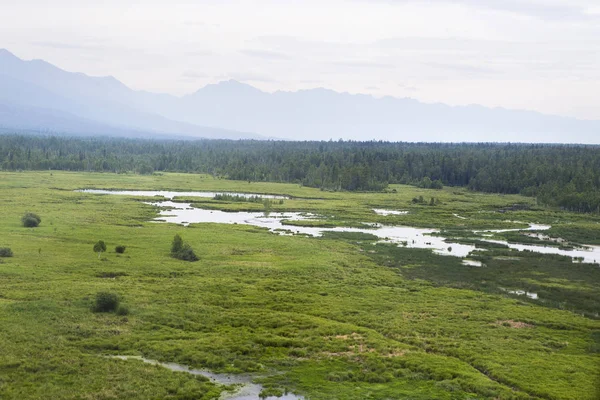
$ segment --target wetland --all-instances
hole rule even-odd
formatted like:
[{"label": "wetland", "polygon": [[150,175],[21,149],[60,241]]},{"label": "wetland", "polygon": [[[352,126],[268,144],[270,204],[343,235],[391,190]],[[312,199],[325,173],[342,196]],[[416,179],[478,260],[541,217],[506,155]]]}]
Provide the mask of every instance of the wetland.
[{"label": "wetland", "polygon": [[[157,175],[57,172],[0,172],[0,247],[11,247],[14,256],[0,259],[0,398],[34,398],[74,399],[87,392],[94,399],[215,399],[238,395],[314,399],[596,399],[600,348],[600,272],[596,260],[600,218],[593,214],[579,214],[537,205],[533,199],[516,195],[481,194],[461,188],[428,189],[392,184],[388,192],[370,193],[323,191],[294,184],[225,180],[206,175],[168,173]],[[92,312],[93,301],[98,292],[115,293],[128,310],[127,314]],[[187,262],[171,258],[169,250],[176,233],[193,247],[200,261]],[[42,216],[38,228],[24,228],[19,218],[28,211]],[[92,249],[99,240],[106,242],[107,250],[99,256]],[[420,196],[439,199],[432,205],[412,202]],[[260,197],[262,201],[244,201],[221,195]],[[113,251],[117,245],[127,246],[124,254]],[[510,207],[527,202],[527,209]]]}]

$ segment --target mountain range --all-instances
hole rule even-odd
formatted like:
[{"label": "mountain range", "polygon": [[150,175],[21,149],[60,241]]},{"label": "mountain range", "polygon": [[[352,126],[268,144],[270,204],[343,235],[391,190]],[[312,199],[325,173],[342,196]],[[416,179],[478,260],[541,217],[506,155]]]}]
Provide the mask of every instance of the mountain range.
[{"label": "mountain range", "polygon": [[291,92],[280,91],[268,93],[246,84],[231,80],[205,86],[194,93],[182,97],[132,90],[113,77],[93,77],[80,73],[67,72],[42,60],[25,61],[0,48],[0,127],[4,131],[18,130],[63,133],[75,135],[99,135],[128,137],[254,139],[319,140],[339,139],[366,140],[464,142],[523,142],[600,144],[600,121],[586,120],[541,114],[536,112],[491,108],[475,105],[457,107],[440,104],[426,104],[413,99],[388,97],[376,98],[369,95],[341,93],[321,88]]}]

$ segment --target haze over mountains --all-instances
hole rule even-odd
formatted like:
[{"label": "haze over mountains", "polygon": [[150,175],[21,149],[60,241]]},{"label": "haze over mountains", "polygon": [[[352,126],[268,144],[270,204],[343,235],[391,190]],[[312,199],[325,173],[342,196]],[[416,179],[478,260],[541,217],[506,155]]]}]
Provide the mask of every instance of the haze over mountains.
[{"label": "haze over mountains", "polygon": [[550,116],[528,111],[518,111],[478,106],[453,107],[441,104],[425,104],[413,99],[386,97],[378,99],[368,95],[353,95],[320,88],[295,92],[267,93],[244,83],[228,81],[206,86],[192,94],[181,97],[133,90],[112,77],[92,77],[79,73],[67,72],[41,60],[23,61],[8,51],[0,49],[0,126],[5,132],[12,129],[85,135],[100,135],[133,137],[255,139],[277,138],[295,140],[325,140],[334,139],[407,141],[588,143],[600,144],[600,121],[587,121],[564,117]]}]

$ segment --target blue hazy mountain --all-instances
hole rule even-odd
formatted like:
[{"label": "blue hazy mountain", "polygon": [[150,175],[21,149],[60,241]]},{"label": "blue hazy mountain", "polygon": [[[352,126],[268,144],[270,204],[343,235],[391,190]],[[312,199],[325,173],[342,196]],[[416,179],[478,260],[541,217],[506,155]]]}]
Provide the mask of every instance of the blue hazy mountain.
[{"label": "blue hazy mountain", "polygon": [[261,138],[257,135],[216,128],[210,128],[170,119],[159,114],[136,107],[136,98],[150,95],[131,90],[112,77],[101,78],[93,77],[78,73],[67,72],[41,60],[23,61],[5,50],[0,50],[0,126],[5,129],[10,128],[60,132],[76,134],[93,134],[119,136],[145,136],[226,138],[230,139],[249,138]]},{"label": "blue hazy mountain", "polygon": [[378,99],[368,95],[340,93],[325,89],[317,89],[289,92],[266,93],[243,83],[229,81],[206,86],[195,93],[182,98],[176,109],[165,109],[169,116],[190,122],[238,130],[242,129],[270,136],[304,139],[343,139],[363,140],[368,139],[400,141],[488,142],[559,142],[600,143],[600,121],[587,121],[541,114],[536,112],[489,108],[477,105],[454,107],[442,104],[426,104],[413,99],[386,97]]},{"label": "blue hazy mountain", "polygon": [[[69,115],[73,118],[72,133],[83,127],[86,121],[99,127],[111,128],[119,132],[149,132],[187,136],[223,138],[269,137],[298,140],[324,140],[335,139],[408,141],[489,142],[600,143],[600,122],[548,115],[535,112],[482,107],[477,105],[455,107],[442,104],[427,104],[408,98],[375,98],[369,95],[341,93],[321,88],[291,92],[282,91],[267,93],[249,85],[232,80],[208,85],[193,93],[182,97],[132,90],[112,77],[92,77],[79,73],[66,72],[42,60],[23,61],[5,50],[0,50],[0,105],[31,109],[30,123],[37,121],[40,128],[51,121],[47,118],[49,109],[59,115],[63,126],[68,126]],[[0,112],[0,126],[6,126],[7,122]],[[253,132],[257,135],[245,134],[239,132]]]}]

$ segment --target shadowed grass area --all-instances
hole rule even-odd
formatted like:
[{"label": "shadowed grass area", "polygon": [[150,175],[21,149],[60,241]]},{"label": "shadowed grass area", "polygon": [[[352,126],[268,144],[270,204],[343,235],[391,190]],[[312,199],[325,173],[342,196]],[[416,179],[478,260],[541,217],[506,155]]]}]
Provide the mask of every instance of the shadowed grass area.
[{"label": "shadowed grass area", "polygon": [[[600,322],[579,314],[598,312],[599,272],[590,265],[576,265],[562,258],[490,249],[484,255],[485,268],[466,267],[458,258],[437,256],[430,252],[374,243],[372,236],[361,234],[328,234],[321,238],[279,236],[254,227],[239,225],[197,224],[188,227],[150,222],[156,209],[130,197],[76,193],[72,189],[87,188],[214,190],[292,195],[295,199],[272,205],[273,209],[313,212],[344,224],[366,222],[455,228],[510,227],[520,223],[502,221],[542,222],[594,229],[593,219],[543,209],[515,212],[514,217],[494,212],[497,207],[530,200],[521,197],[484,195],[453,189],[432,192],[398,185],[396,193],[331,193],[290,185],[225,181],[193,174],[167,174],[159,176],[33,172],[0,174],[0,247],[10,247],[14,254],[0,265],[0,399],[44,398],[215,399],[223,389],[203,379],[138,362],[114,360],[101,356],[112,354],[143,355],[148,358],[225,372],[260,372],[266,388],[274,392],[293,391],[312,399],[595,399],[598,376]],[[98,292],[114,293],[129,309],[129,315],[91,311]],[[194,249],[201,260],[192,264],[169,257],[174,234],[180,234]],[[22,228],[20,218],[26,212],[38,213],[44,222],[36,229]],[[535,290],[546,303],[503,292],[497,288]],[[439,206],[411,205],[413,197],[440,197]],[[373,213],[372,208],[408,210],[410,214],[384,217]],[[218,208],[231,210],[260,204],[221,201]],[[99,259],[92,249],[97,241],[104,240],[108,249]],[[128,247],[124,255],[114,252],[116,244]]]}]

